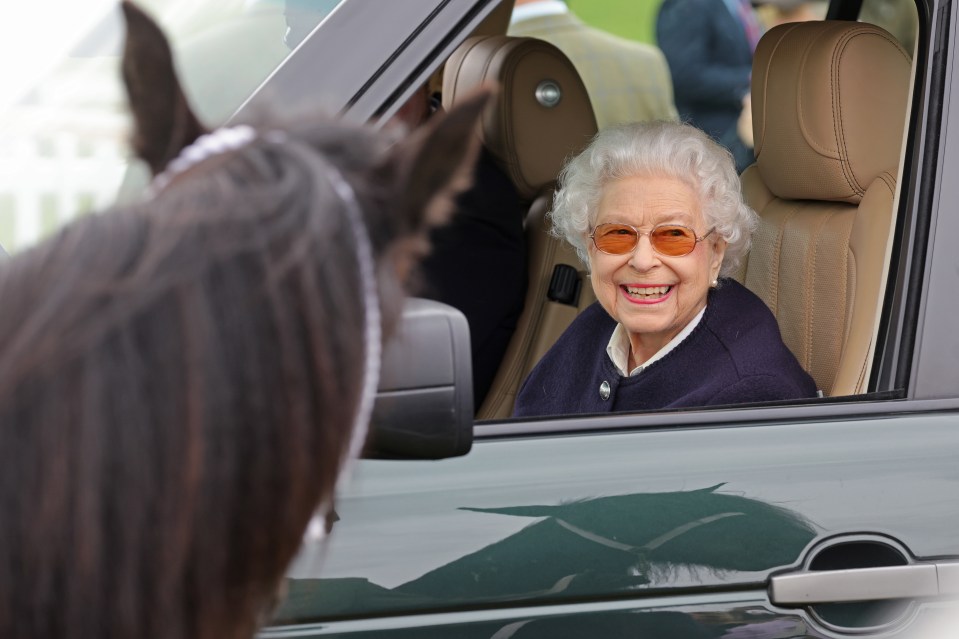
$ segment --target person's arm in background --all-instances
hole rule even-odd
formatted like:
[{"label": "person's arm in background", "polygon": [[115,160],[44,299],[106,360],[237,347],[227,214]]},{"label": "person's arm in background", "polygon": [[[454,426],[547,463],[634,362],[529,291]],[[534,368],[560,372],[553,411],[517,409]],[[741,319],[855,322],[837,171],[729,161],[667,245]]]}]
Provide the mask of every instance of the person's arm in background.
[{"label": "person's arm in background", "polygon": [[752,127],[751,97],[748,93],[742,100],[742,110],[735,126],[730,129],[720,136],[719,142],[728,148],[733,154],[737,170],[740,174],[747,167],[755,161],[754,150],[754,137]]}]

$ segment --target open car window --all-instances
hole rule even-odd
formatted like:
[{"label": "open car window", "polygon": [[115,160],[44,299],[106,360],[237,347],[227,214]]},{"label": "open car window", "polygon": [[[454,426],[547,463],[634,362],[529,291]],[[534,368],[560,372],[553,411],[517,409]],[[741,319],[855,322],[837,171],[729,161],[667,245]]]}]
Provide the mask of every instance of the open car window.
[{"label": "open car window", "polygon": [[[754,165],[751,118],[732,118],[731,136],[744,144],[753,158],[742,169],[745,198],[764,220],[754,237],[747,270],[735,277],[763,299],[776,315],[785,342],[825,396],[872,400],[881,397],[905,397],[905,387],[900,380],[879,380],[877,364],[888,348],[878,336],[892,303],[890,279],[907,256],[898,240],[904,220],[916,212],[905,208],[899,196],[919,186],[908,176],[910,141],[917,133],[909,128],[909,106],[915,86],[909,76],[919,35],[918,8],[911,0],[865,0],[856,17],[863,23],[874,24],[888,31],[905,51],[894,47],[895,76],[878,67],[873,76],[843,85],[844,108],[861,88],[887,87],[876,96],[842,114],[845,122],[864,122],[862,131],[873,129],[857,142],[862,150],[879,143],[867,156],[882,146],[881,160],[890,178],[882,188],[882,206],[876,206],[876,190],[861,200],[817,187],[833,169],[819,163],[813,148],[820,140],[810,141],[809,153],[797,154],[812,138],[804,139],[799,127],[765,155],[762,172]],[[577,315],[592,302],[589,276],[576,256],[562,256],[562,242],[532,255],[543,263],[530,265],[530,287],[541,286],[543,290],[537,299],[540,315],[525,341],[512,340],[501,371],[523,371],[506,386],[493,382],[491,394],[479,405],[479,418],[497,420],[509,417],[516,394],[527,374]],[[689,72],[691,51],[710,53],[715,33],[674,19],[666,33],[676,35],[673,41],[660,43],[663,49],[672,48],[674,55],[668,56],[680,119],[689,119],[708,102],[701,94],[707,78]],[[820,116],[829,112],[831,85],[811,79],[798,90],[804,96],[794,99],[801,65],[782,64],[783,54],[761,79],[776,79],[761,87],[764,112],[750,116],[763,119],[771,131],[784,131],[784,123],[766,115],[822,108]],[[755,3],[765,31],[784,23],[810,20],[821,23],[829,9],[826,2]],[[850,240],[847,247],[837,233],[837,242],[823,241],[826,219],[836,220],[861,215],[876,228],[882,226],[884,236]],[[634,14],[617,15],[610,7],[620,4],[612,1],[605,3],[568,3],[572,11],[612,30],[613,25],[636,19]],[[521,21],[511,24],[510,34],[540,37],[562,48],[566,42],[549,29],[552,23],[542,14],[524,13]],[[597,123],[603,127],[595,99],[616,84],[587,66],[579,71],[594,100]],[[724,3],[669,2],[674,17],[690,6],[708,8],[712,17],[737,25]],[[871,119],[883,98],[892,95],[905,109],[885,120]],[[854,308],[849,297],[827,301],[816,294],[832,287],[860,300],[869,299],[870,308]],[[560,270],[579,273],[562,281],[577,279],[580,286],[558,291],[551,283],[559,280]],[[597,378],[577,391],[603,397],[605,379]],[[854,152],[840,160],[841,152],[828,151],[838,162],[859,162]],[[686,111],[681,107],[679,83],[685,81]],[[645,17],[654,24],[644,31],[655,36],[655,10]],[[863,193],[873,184],[877,170],[861,184]],[[749,107],[736,104],[736,110],[749,117]],[[714,132],[714,137],[725,145],[729,137]],[[859,4],[846,2],[842,7],[848,13]],[[748,75],[744,70],[742,91],[748,91]],[[544,391],[544,402],[560,403]],[[753,58],[744,44],[746,65]],[[531,315],[528,296],[523,315]],[[692,40],[700,33],[705,34],[701,43]],[[519,358],[516,353],[523,344],[527,348]],[[799,114],[787,126],[809,115]],[[593,93],[589,80],[601,90]],[[869,287],[863,285],[867,277],[873,280]],[[576,65],[573,47],[569,56]],[[549,383],[536,378],[545,389]],[[862,200],[861,213],[854,210]],[[729,109],[722,104],[724,118]],[[590,353],[582,356],[592,362]]]}]

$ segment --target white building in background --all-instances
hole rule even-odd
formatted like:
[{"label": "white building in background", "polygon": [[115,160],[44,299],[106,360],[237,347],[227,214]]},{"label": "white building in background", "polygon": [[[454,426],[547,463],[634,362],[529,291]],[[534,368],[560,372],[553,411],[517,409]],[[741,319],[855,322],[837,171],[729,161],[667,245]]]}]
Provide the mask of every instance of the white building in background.
[{"label": "white building in background", "polygon": [[[24,67],[32,67],[33,74],[23,75],[13,93],[0,94],[0,244],[12,253],[33,244],[78,215],[111,206],[123,185],[133,194],[146,178],[140,163],[131,165],[128,140],[129,122],[118,68],[122,26],[116,1],[103,0],[100,13],[83,25],[63,25],[70,37],[50,38],[50,48],[24,56]],[[158,17],[171,37],[184,87],[201,117],[213,127],[223,122],[290,52],[285,45],[284,0],[146,0],[140,3]],[[128,180],[127,170],[135,166],[136,177]],[[58,42],[64,50],[50,50]]]},{"label": "white building in background", "polygon": [[9,118],[0,129],[0,243],[10,252],[29,246],[79,214],[109,206],[116,196],[128,163],[125,135],[126,118],[118,113],[63,111],[55,109],[18,108],[8,113]]}]

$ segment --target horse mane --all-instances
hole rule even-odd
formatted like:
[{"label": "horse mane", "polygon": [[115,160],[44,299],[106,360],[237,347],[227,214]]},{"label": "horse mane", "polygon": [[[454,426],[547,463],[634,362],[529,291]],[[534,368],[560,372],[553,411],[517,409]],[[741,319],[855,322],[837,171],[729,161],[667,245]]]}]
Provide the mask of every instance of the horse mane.
[{"label": "horse mane", "polygon": [[[479,94],[472,104],[399,142],[369,129],[326,120],[279,128],[264,125],[249,144],[200,161],[150,198],[79,219],[42,244],[13,257],[0,270],[0,596],[0,636],[12,639],[91,637],[130,639],[252,637],[317,509],[328,508],[349,447],[363,378],[365,307],[348,207],[359,208],[372,245],[384,329],[387,334],[399,315],[405,271],[425,252],[428,227],[443,221],[477,154],[475,126],[487,98]],[[177,144],[152,158],[156,173],[204,130],[195,117],[196,126],[146,126],[137,139],[144,148],[161,148],[150,139],[179,131]],[[124,2],[130,39],[139,38],[140,11]],[[356,192],[353,205],[331,188],[332,171]],[[178,82],[156,85],[182,98]],[[190,122],[191,117],[158,115],[163,122]],[[126,59],[123,67],[136,78],[137,62]],[[161,102],[176,111],[185,105],[176,99]]]}]

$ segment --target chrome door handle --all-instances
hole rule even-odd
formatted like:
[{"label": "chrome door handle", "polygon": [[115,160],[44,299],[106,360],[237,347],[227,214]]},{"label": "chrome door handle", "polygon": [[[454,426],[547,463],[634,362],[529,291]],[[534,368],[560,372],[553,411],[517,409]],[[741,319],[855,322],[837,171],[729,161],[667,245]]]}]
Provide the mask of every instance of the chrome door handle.
[{"label": "chrome door handle", "polygon": [[771,578],[769,588],[770,601],[774,604],[789,607],[795,607],[815,604],[893,599],[911,599],[933,597],[944,595],[959,595],[959,563],[948,563],[944,562],[828,571],[811,571],[778,575]]}]

